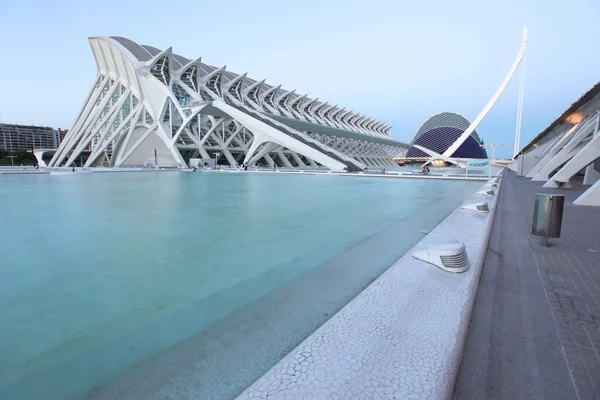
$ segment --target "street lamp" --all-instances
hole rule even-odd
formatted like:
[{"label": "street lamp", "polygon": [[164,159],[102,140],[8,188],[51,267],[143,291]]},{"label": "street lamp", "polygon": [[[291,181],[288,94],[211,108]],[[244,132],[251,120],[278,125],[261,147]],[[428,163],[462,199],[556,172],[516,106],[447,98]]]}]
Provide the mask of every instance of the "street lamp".
[{"label": "street lamp", "polygon": [[507,146],[506,144],[483,144],[479,146],[482,148],[492,148],[492,160],[490,164],[489,172],[488,177],[492,178],[491,177],[491,172],[492,166],[495,161],[495,155],[496,147],[500,147]]}]

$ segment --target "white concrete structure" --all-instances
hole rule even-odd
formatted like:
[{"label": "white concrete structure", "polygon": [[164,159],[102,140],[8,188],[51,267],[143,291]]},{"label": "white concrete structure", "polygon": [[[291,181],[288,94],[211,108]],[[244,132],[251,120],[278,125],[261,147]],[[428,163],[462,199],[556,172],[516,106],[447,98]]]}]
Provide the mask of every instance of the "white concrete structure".
[{"label": "white concrete structure", "polygon": [[[463,166],[465,161],[451,157],[472,137],[471,144],[476,142],[481,142],[476,130],[479,125],[485,118],[492,109],[505,90],[508,85],[513,78],[520,65],[521,67],[521,73],[517,113],[517,121],[515,137],[515,153],[518,151],[520,139],[525,73],[525,61],[528,39],[528,29],[524,26],[522,40],[516,57],[507,74],[492,97],[473,122],[466,127],[462,127],[467,120],[463,117],[459,115],[451,113],[445,113],[439,114],[440,119],[446,119],[449,117],[454,120],[450,126],[457,128],[461,128],[462,132],[452,143],[452,144],[443,151],[437,148],[446,148],[440,144],[436,146],[423,146],[424,143],[417,143],[422,130],[429,129],[429,121],[426,122],[416,135],[413,141],[413,147],[418,149],[430,156],[429,160],[422,165],[424,166],[436,160],[443,160],[449,163],[456,164]],[[431,118],[435,120],[437,116]],[[475,153],[472,149],[470,153]]]},{"label": "white concrete structure", "polygon": [[573,202],[577,205],[593,205],[600,206],[600,144],[600,85],[596,85],[568,110],[544,132],[524,148],[518,159],[514,161],[511,167],[532,180],[546,182],[543,187],[552,188],[571,188],[569,180],[581,171],[584,175],[583,185],[593,185]]},{"label": "white concrete structure", "polygon": [[[496,103],[514,76],[520,64],[524,61],[527,48],[528,36],[528,29],[524,26],[522,42],[517,55],[508,73],[495,93],[480,113],[466,130],[462,134],[443,154],[445,157],[449,157],[474,133],[476,129]],[[515,141],[515,153],[517,152],[518,144],[520,140],[520,135],[522,111],[523,92],[524,82],[525,66],[523,65],[521,72],[521,79],[519,91],[519,98],[517,118],[517,127]]]},{"label": "white concrete structure", "polygon": [[[562,184],[568,184],[569,179],[579,171],[595,160],[593,159],[589,160],[589,156],[582,159],[580,152],[586,148],[590,149],[587,143],[591,140],[594,133],[598,131],[599,122],[598,113],[594,117],[577,126],[569,140],[563,146],[560,150],[543,165],[539,173],[537,173],[531,180],[538,181],[548,181],[543,187],[558,187]],[[550,174],[557,169],[567,161],[569,162],[554,175],[550,178]],[[584,163],[581,167],[573,171],[573,161],[576,164]],[[561,141],[556,144],[559,146]],[[570,163],[572,165],[567,168]]]},{"label": "white concrete structure", "polygon": [[[280,399],[450,399],[457,374],[493,221],[497,198],[493,197],[489,202],[491,212],[480,213],[461,208],[456,210],[420,242],[342,309],[240,395],[237,400]],[[449,238],[466,244],[466,251],[470,268],[459,274],[450,273],[426,262],[414,259],[412,254],[447,242]],[[473,195],[465,204],[486,200],[481,195]]]},{"label": "white concrete structure", "polygon": [[225,67],[218,68],[174,54],[170,48],[162,51],[150,46],[142,46],[122,37],[95,37],[89,39],[98,67],[96,79],[71,129],[50,163],[51,167],[73,165],[84,151],[90,152],[84,166],[145,166],[157,164],[161,167],[187,168],[190,158],[206,159],[218,157],[221,164],[235,166],[244,163],[288,167],[324,167],[337,171],[357,171],[369,166],[397,166],[392,158],[410,146],[391,139],[388,133],[391,125],[294,92],[240,75],[227,71]]},{"label": "white concrete structure", "polygon": [[53,154],[55,153],[55,149],[50,149],[38,148],[40,149],[35,149],[33,152],[40,167],[46,167],[48,166],[46,160],[45,154]]}]

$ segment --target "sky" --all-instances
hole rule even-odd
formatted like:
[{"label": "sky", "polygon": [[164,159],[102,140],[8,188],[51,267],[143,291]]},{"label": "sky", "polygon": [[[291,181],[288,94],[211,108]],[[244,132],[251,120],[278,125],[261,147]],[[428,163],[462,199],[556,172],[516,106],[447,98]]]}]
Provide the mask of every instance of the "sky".
[{"label": "sky", "polygon": [[[239,73],[247,72],[248,76],[329,101],[393,124],[390,134],[394,139],[409,142],[423,122],[436,113],[447,111],[459,113],[472,121],[488,102],[507,73],[518,51],[524,24],[529,30],[521,145],[525,145],[600,79],[600,48],[597,41],[600,24],[600,0],[423,0],[419,1],[383,0],[305,0],[292,2],[280,0],[181,1],[130,0],[74,1],[0,0],[0,95],[0,121],[7,123],[36,124],[65,129],[72,123],[96,75],[96,66],[87,38],[97,36],[120,36],[161,49],[172,47],[174,52],[191,59],[201,57],[203,62]],[[509,144],[496,153],[501,157],[511,156],[515,133],[518,87],[518,74],[477,131],[485,142]]]}]

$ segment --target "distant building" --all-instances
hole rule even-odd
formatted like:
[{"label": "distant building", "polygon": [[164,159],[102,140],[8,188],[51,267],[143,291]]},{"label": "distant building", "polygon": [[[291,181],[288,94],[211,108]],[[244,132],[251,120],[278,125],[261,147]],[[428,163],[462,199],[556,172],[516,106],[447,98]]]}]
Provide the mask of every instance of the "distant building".
[{"label": "distant building", "polygon": [[68,132],[68,128],[67,130],[61,130],[61,128],[58,128],[59,138],[59,145],[63,141],[65,137]]},{"label": "distant building", "polygon": [[11,152],[22,149],[28,150],[44,148],[45,149],[57,149],[60,143],[59,131],[50,127],[10,124],[6,124],[0,123],[0,149]]},{"label": "distant building", "polygon": [[[437,153],[442,154],[457,140],[470,125],[469,121],[461,115],[448,112],[443,112],[428,119],[420,128],[414,138],[411,144],[416,144],[424,147]],[[487,158],[487,153],[484,148],[479,147],[483,142],[475,130],[450,157],[457,158]],[[428,154],[412,146],[407,152],[406,158],[427,158]]]}]

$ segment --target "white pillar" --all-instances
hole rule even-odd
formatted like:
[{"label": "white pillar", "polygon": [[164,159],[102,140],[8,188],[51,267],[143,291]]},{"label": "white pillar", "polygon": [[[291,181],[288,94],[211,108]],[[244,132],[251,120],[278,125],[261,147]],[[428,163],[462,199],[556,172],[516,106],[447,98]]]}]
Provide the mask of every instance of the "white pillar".
[{"label": "white pillar", "polygon": [[516,126],[515,139],[513,158],[520,152],[520,142],[522,119],[522,115],[523,101],[525,80],[526,62],[526,50],[524,51],[522,60],[519,86],[518,105]]},{"label": "white pillar", "polygon": [[586,167],[583,183],[585,185],[592,185],[598,181],[600,180],[600,172],[596,171],[594,168],[594,164],[591,164]]},{"label": "white pillar", "polygon": [[599,180],[575,200],[573,204],[577,205],[586,206],[600,206],[600,180]]}]

